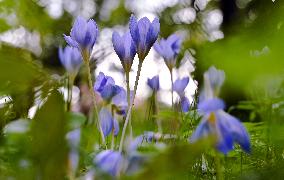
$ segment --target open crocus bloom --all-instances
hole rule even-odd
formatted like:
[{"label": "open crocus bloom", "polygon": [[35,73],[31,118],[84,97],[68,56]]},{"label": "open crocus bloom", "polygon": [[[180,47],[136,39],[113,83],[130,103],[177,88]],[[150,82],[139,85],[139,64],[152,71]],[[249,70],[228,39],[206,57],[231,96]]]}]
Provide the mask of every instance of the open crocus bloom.
[{"label": "open crocus bloom", "polygon": [[245,152],[250,152],[250,141],[249,136],[245,128],[239,120],[224,111],[225,105],[223,101],[215,96],[214,90],[222,85],[224,78],[213,78],[215,82],[210,82],[213,80],[209,78],[209,74],[212,78],[214,76],[217,77],[223,74],[223,73],[215,68],[214,72],[212,69],[204,74],[204,79],[205,83],[204,91],[205,91],[203,99],[199,102],[198,107],[199,112],[203,117],[195,132],[193,134],[190,140],[191,142],[195,142],[199,139],[204,138],[210,136],[215,136],[217,140],[216,147],[219,151],[225,154],[234,149],[234,142],[238,143]]}]

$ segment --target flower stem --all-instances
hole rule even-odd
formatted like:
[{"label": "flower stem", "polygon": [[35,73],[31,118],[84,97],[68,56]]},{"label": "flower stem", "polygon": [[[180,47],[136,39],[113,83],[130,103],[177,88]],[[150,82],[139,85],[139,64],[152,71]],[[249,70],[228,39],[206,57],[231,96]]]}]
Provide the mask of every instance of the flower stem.
[{"label": "flower stem", "polygon": [[215,153],[215,161],[216,175],[216,179],[219,180],[223,180],[223,176],[222,172],[221,161],[220,157],[217,151]]},{"label": "flower stem", "polygon": [[[130,89],[129,76],[129,72],[126,72],[126,79],[127,91],[127,95],[128,109],[130,106]],[[132,130],[131,116],[128,118],[130,118],[129,120],[130,134],[131,139],[133,137]]]},{"label": "flower stem", "polygon": [[72,99],[72,90],[74,82],[75,77],[73,75],[69,75],[68,77],[67,84],[67,89],[68,93],[67,100],[67,111],[68,113],[71,109]]},{"label": "flower stem", "polygon": [[174,105],[173,98],[173,76],[172,69],[170,70],[171,82],[171,95],[172,109]]},{"label": "flower stem", "polygon": [[129,107],[128,109],[126,118],[123,128],[121,139],[120,141],[119,152],[122,152],[123,142],[124,144],[124,138],[128,122],[130,118],[132,109],[134,104],[134,100],[135,98],[138,85],[138,83],[142,67],[143,60],[139,60],[138,68],[136,78],[134,87],[134,91],[133,98],[131,102],[132,102]]},{"label": "flower stem", "polygon": [[89,54],[85,52],[85,54],[83,51],[82,55],[83,53],[83,58],[87,71],[88,80],[89,90],[91,94],[92,98],[92,100],[94,108],[96,119],[97,120],[96,123],[99,129],[101,135],[102,143],[105,147],[106,146],[105,142],[105,138],[100,124],[98,113],[96,101],[95,93],[94,93],[92,80],[90,67],[89,62]]},{"label": "flower stem", "polygon": [[112,131],[111,145],[111,150],[115,149],[114,148],[114,138],[115,140],[114,131],[114,109],[112,105],[111,109],[112,119],[113,117],[112,126],[113,126]]}]

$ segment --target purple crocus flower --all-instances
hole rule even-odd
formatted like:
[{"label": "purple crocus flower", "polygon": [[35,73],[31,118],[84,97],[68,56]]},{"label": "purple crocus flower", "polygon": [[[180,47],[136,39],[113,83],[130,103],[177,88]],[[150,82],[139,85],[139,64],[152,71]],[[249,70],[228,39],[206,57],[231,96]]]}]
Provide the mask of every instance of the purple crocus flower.
[{"label": "purple crocus flower", "polygon": [[93,19],[87,20],[79,16],[80,17],[77,17],[74,23],[69,36],[64,35],[64,37],[67,43],[71,46],[77,48],[81,51],[86,51],[89,53],[90,53],[95,43],[99,32],[98,33],[98,28],[96,23]]},{"label": "purple crocus flower", "polygon": [[180,37],[175,34],[174,34],[165,39],[161,39],[160,43],[156,42],[154,45],[154,49],[163,57],[166,64],[170,71],[171,69],[172,71],[173,66],[174,68],[176,64],[176,58],[180,50],[181,43],[182,41]]},{"label": "purple crocus flower", "polygon": [[152,79],[148,78],[147,83],[150,88],[155,92],[157,92],[160,88],[159,80],[159,76],[158,75],[153,77],[151,78]]},{"label": "purple crocus flower", "polygon": [[184,91],[187,86],[189,82],[189,77],[185,77],[181,79],[177,79],[173,84],[173,91],[177,92],[177,94],[178,94],[180,98],[181,106],[183,112],[188,112],[190,107],[190,103],[188,98],[185,95]]},{"label": "purple crocus flower", "polygon": [[159,20],[160,19],[156,18],[151,22],[150,21],[147,17],[144,17],[137,22],[136,18],[133,14],[130,18],[129,27],[132,38],[136,46],[136,48],[139,60],[142,61],[144,60],[151,48],[157,39],[160,31],[160,25]]},{"label": "purple crocus flower", "polygon": [[245,152],[250,152],[250,141],[249,136],[245,128],[239,120],[224,111],[225,105],[223,101],[215,96],[214,95],[215,86],[220,88],[225,78],[211,78],[220,76],[225,77],[223,73],[215,68],[215,69],[210,68],[204,75],[204,95],[198,104],[198,109],[200,113],[203,117],[195,132],[193,134],[191,138],[191,142],[195,142],[199,139],[204,138],[208,136],[216,136],[217,140],[216,147],[219,151],[225,154],[234,149],[234,142],[238,143]]},{"label": "purple crocus flower", "polygon": [[119,132],[119,126],[118,122],[111,114],[106,108],[102,108],[100,111],[99,116],[100,122],[104,136],[108,136],[112,131],[112,130],[114,131],[114,135],[117,136]]},{"label": "purple crocus flower", "polygon": [[[116,110],[117,114],[125,116],[126,114],[126,113],[128,106],[127,98],[127,94],[126,90],[122,87],[118,87],[120,88],[119,94],[118,92],[112,99],[112,103],[116,108]],[[131,90],[130,95],[130,99],[133,99],[133,93]]]},{"label": "purple crocus flower", "polygon": [[112,98],[113,97],[120,92],[121,88],[119,86],[115,85],[115,82],[113,78],[109,76],[105,76],[104,73],[100,72],[95,83],[94,88],[97,92],[99,92],[101,96],[106,102],[110,102]]},{"label": "purple crocus flower", "polygon": [[119,176],[121,172],[125,169],[126,164],[125,164],[126,162],[123,156],[120,152],[109,150],[105,150],[101,152],[95,157],[94,163],[103,171],[108,173],[113,176]]},{"label": "purple crocus flower", "polygon": [[59,58],[61,63],[64,67],[68,73],[73,74],[77,74],[82,63],[82,58],[80,52],[79,53],[78,49],[70,47],[71,46],[66,46],[63,50],[60,46],[59,51]]},{"label": "purple crocus flower", "polygon": [[132,39],[130,32],[128,31],[122,36],[121,36],[116,32],[113,33],[112,37],[112,41],[114,49],[120,60],[125,72],[130,72],[133,61],[136,54],[136,48],[133,40]]}]

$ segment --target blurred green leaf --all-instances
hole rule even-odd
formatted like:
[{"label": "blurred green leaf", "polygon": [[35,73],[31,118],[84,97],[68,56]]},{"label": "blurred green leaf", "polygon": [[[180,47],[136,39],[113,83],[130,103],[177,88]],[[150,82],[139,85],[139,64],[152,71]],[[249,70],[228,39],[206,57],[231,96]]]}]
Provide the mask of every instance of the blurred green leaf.
[{"label": "blurred green leaf", "polygon": [[37,85],[39,81],[41,81],[46,77],[44,71],[37,65],[33,62],[32,57],[30,53],[24,50],[3,45],[2,45],[0,49],[0,91],[9,92],[13,91],[14,92],[21,92],[33,86]]},{"label": "blurred green leaf", "polygon": [[81,127],[86,121],[87,120],[85,116],[81,113],[79,113],[69,112],[67,115],[68,119],[67,117],[68,121],[68,130],[70,131]]},{"label": "blurred green leaf", "polygon": [[34,118],[32,123],[31,134],[32,141],[31,142],[31,155],[37,168],[39,174],[34,177],[39,177],[42,179],[64,179],[66,174],[67,166],[67,146],[65,137],[67,129],[67,125],[64,110],[64,102],[63,97],[58,91],[54,90],[51,93],[46,102],[37,112]]}]

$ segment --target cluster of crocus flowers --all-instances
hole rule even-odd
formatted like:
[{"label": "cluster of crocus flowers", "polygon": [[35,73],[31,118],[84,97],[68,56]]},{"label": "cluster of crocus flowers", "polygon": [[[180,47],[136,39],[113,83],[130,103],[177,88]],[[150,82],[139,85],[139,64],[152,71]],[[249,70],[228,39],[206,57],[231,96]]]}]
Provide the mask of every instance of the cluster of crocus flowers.
[{"label": "cluster of crocus flowers", "polygon": [[[97,114],[98,125],[102,138],[102,142],[106,149],[95,156],[94,161],[97,167],[113,176],[119,176],[125,169],[130,162],[127,158],[127,153],[132,152],[136,152],[141,145],[146,142],[154,142],[160,140],[162,136],[161,132],[157,133],[147,132],[133,139],[130,128],[130,140],[131,142],[124,152],[122,150],[126,129],[131,117],[131,113],[138,85],[139,78],[143,62],[153,45],[155,49],[163,58],[167,67],[171,74],[172,105],[173,103],[173,92],[177,93],[180,99],[179,104],[183,112],[188,112],[190,108],[190,102],[186,95],[185,90],[189,82],[189,77],[177,78],[174,82],[172,72],[176,65],[177,57],[180,51],[182,42],[180,37],[174,34],[165,39],[161,39],[160,42],[155,43],[158,37],[160,29],[159,19],[155,18],[151,23],[148,18],[144,17],[138,21],[135,16],[131,15],[129,23],[129,30],[122,35],[116,32],[113,33],[112,38],[113,48],[119,58],[125,73],[127,88],[126,90],[122,87],[116,84],[113,78],[100,72],[93,86],[89,63],[91,51],[96,41],[98,34],[98,28],[94,20],[86,20],[80,17],[76,19],[69,36],[64,35],[65,40],[69,45],[65,49],[59,48],[59,56],[62,64],[69,74],[76,75],[83,61],[85,63],[88,73],[88,82],[91,90],[93,103]],[[224,80],[224,72],[212,67],[204,74],[204,89],[200,96],[199,100],[198,109],[203,118],[190,139],[190,143],[209,136],[216,136],[216,148],[223,153],[226,154],[234,148],[234,142],[238,143],[246,152],[250,152],[250,146],[249,135],[240,121],[224,111],[225,106],[223,101],[218,98],[219,92]],[[70,138],[73,142],[78,142],[76,145],[70,145],[71,149],[72,168],[77,170],[78,158],[77,146],[79,142],[80,131],[76,131]],[[136,54],[138,55],[139,61],[135,84],[131,92],[129,82],[129,74]],[[152,89],[154,100],[160,88],[159,76],[157,75],[147,80],[148,86]],[[119,123],[116,118],[116,115],[122,115],[124,122],[118,152],[114,144],[114,139],[120,132]],[[97,111],[96,104],[95,92],[100,95],[103,102],[100,111]],[[109,150],[104,138],[108,138],[111,133],[112,135],[111,151]]]},{"label": "cluster of crocus flowers", "polygon": [[190,139],[191,142],[195,142],[199,139],[204,138],[211,136],[216,137],[216,148],[221,152],[225,154],[234,149],[234,142],[238,143],[245,152],[250,152],[250,141],[249,136],[245,128],[239,120],[224,111],[225,105],[223,101],[216,96],[224,80],[224,72],[216,69],[215,67],[211,67],[204,75],[204,90],[198,105],[198,109],[203,117],[200,123]]}]

